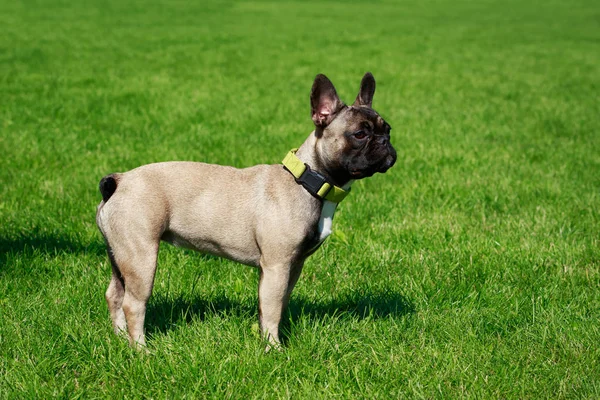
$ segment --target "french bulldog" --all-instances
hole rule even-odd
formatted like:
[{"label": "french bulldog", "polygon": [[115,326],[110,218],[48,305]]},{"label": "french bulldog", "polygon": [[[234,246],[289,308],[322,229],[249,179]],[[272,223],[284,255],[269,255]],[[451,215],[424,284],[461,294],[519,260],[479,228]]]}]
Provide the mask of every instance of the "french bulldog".
[{"label": "french bulldog", "polygon": [[279,325],[293,289],[300,275],[305,261],[323,242],[332,231],[332,221],[337,205],[347,194],[353,181],[387,171],[396,162],[396,152],[390,142],[390,125],[371,107],[376,81],[371,73],[366,73],[361,82],[359,94],[351,107],[339,100],[335,87],[327,77],[321,74],[316,76],[310,95],[312,117],[315,129],[297,150],[290,151],[282,164],[260,165],[242,169],[198,162],[164,162],[145,165],[124,173],[114,173],[103,177],[98,186],[103,198],[97,208],[96,222],[106,242],[108,254],[112,267],[112,277],[105,295],[115,334],[127,330],[130,343],[135,346],[145,346],[144,323],[147,303],[153,287],[160,241],[228,258],[260,269],[259,296],[259,318],[261,333],[271,346],[280,346]]}]

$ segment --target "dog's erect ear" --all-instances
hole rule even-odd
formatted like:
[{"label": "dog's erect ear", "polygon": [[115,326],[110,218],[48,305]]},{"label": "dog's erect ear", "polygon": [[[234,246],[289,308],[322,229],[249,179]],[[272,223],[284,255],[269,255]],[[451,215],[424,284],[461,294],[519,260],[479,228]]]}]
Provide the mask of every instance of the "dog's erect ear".
[{"label": "dog's erect ear", "polygon": [[375,80],[373,76],[370,72],[367,72],[362,79],[359,93],[353,105],[356,106],[366,106],[371,108],[372,104],[373,97],[375,92]]},{"label": "dog's erect ear", "polygon": [[335,114],[343,105],[338,96],[334,86],[331,82],[325,75],[319,74],[316,77],[311,90],[311,103],[312,119],[317,127],[325,128],[333,119]]}]

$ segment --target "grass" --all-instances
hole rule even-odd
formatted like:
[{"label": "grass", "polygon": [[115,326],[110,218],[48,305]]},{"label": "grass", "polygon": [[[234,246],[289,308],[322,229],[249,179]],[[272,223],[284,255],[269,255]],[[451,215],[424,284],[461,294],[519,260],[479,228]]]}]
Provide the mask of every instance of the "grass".
[{"label": "grass", "polygon": [[[264,2],[74,2],[52,1],[0,3],[0,179],[0,398],[292,398],[600,398],[600,134],[600,31],[597,1],[492,1]],[[286,351],[264,355],[257,331],[257,271],[228,261],[163,246],[147,320],[150,354],[137,353],[112,332],[103,294],[111,273],[94,220],[98,180],[106,174],[161,160],[195,160],[239,166],[278,162],[289,148],[299,145],[311,129],[308,95],[315,74],[326,73],[344,100],[353,101],[364,71],[372,71],[378,83],[374,106],[393,127],[392,137],[399,154],[398,164],[386,174],[356,183],[351,196],[340,206],[329,241],[307,263],[285,321]]]}]

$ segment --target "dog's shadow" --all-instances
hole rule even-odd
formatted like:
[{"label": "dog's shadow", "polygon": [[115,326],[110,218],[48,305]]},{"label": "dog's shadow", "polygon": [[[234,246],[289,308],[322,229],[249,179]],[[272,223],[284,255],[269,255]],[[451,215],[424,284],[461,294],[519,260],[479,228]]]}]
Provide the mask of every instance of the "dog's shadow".
[{"label": "dog's shadow", "polygon": [[[361,320],[367,318],[379,319],[404,316],[415,312],[415,307],[412,302],[402,295],[390,290],[371,292],[362,291],[337,295],[333,300],[318,300],[310,299],[300,295],[292,297],[289,306],[283,319],[281,329],[284,336],[293,329],[291,321],[296,321],[300,318],[308,318],[312,320],[319,321],[325,317],[334,315]],[[243,302],[231,300],[222,295],[207,300],[197,296],[191,298],[181,295],[173,298],[160,294],[149,302],[146,317],[146,330],[149,335],[166,332],[183,323],[191,323],[194,319],[204,320],[209,317],[216,315],[239,317],[257,317],[258,311],[257,302]]]},{"label": "dog's shadow", "polygon": [[79,238],[75,238],[55,232],[45,232],[36,228],[26,234],[20,234],[10,237],[0,236],[0,271],[2,271],[7,264],[9,260],[15,257],[32,257],[38,255],[45,255],[54,256],[62,254],[91,254],[101,256],[106,256],[106,249],[103,241],[99,238],[88,242]]},{"label": "dog's shadow", "polygon": [[300,296],[296,297],[292,296],[290,304],[288,308],[292,319],[302,316],[319,319],[326,315],[343,314],[356,319],[397,317],[414,313],[416,307],[406,297],[392,290],[376,291],[366,291],[363,290],[350,293],[337,293],[333,299],[323,300],[315,300]]},{"label": "dog's shadow", "polygon": [[146,332],[150,335],[158,333],[165,333],[174,327],[183,323],[190,323],[194,320],[198,319],[202,321],[213,315],[226,315],[241,316],[251,314],[254,308],[252,303],[244,303],[233,301],[224,296],[219,296],[206,299],[196,296],[189,298],[188,296],[180,295],[173,297],[157,293],[154,293],[147,306],[146,317]]},{"label": "dog's shadow", "polygon": [[85,243],[79,239],[53,232],[43,232],[37,228],[26,234],[20,234],[9,238],[0,235],[0,254],[2,254],[1,262],[4,263],[6,257],[11,254],[47,254],[52,255],[62,253],[87,253],[101,255],[106,254],[106,248],[103,241],[99,239],[93,240]]}]

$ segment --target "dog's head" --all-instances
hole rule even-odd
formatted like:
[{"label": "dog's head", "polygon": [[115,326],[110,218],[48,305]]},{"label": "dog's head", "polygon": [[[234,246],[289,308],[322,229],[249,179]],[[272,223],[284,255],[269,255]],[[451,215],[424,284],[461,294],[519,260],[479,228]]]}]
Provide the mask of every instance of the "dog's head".
[{"label": "dog's head", "polygon": [[334,86],[326,76],[321,74],[316,76],[311,93],[312,118],[316,126],[315,133],[317,138],[316,150],[321,162],[327,169],[329,174],[337,180],[345,182],[352,179],[359,179],[371,176],[377,172],[383,173],[393,166],[396,160],[396,152],[390,142],[390,126],[376,111],[371,108],[373,96],[375,91],[375,81],[372,73],[366,73],[362,79],[359,93],[354,103],[350,106],[345,105],[339,98]]}]

